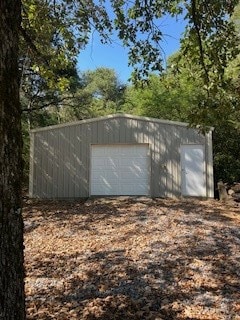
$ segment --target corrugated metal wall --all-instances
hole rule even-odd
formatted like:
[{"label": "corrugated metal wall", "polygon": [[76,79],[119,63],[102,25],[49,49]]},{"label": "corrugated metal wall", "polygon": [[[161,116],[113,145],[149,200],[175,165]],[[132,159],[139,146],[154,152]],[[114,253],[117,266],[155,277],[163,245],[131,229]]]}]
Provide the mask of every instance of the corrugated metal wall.
[{"label": "corrugated metal wall", "polygon": [[67,126],[58,126],[47,129],[33,130],[31,134],[30,196],[44,198],[68,198],[89,197],[89,189],[90,153],[91,144],[139,143],[148,143],[151,154],[151,196],[156,197],[172,197],[181,195],[180,146],[184,144],[200,144],[205,145],[207,196],[212,197],[212,173],[211,132],[205,136],[198,134],[197,130],[182,125],[156,121],[149,121],[144,118],[119,115],[111,118],[96,119],[95,121],[85,121]]}]

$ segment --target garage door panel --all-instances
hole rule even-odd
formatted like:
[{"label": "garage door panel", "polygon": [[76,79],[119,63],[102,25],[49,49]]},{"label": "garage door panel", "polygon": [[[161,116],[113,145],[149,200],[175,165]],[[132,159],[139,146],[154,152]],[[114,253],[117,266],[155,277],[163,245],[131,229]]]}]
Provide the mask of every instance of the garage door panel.
[{"label": "garage door panel", "polygon": [[140,176],[135,175],[134,177],[132,176],[133,177],[124,176],[126,177],[121,177],[120,182],[123,183],[127,183],[127,182],[131,183],[132,180],[134,184],[144,183],[145,185],[145,183],[149,184],[149,181],[148,176],[144,175],[146,176]]},{"label": "garage door panel", "polygon": [[117,172],[110,170],[109,171],[105,171],[100,169],[101,170],[96,170],[92,171],[92,180],[97,182],[98,180],[100,181],[104,181],[104,180],[108,181],[109,180],[113,180],[113,181],[119,178],[119,176]]},{"label": "garage door panel", "polygon": [[134,157],[130,156],[126,158],[121,158],[119,159],[120,165],[125,166],[130,166],[128,165],[144,168],[145,164],[146,164],[147,160],[148,157],[136,158],[138,156]]},{"label": "garage door panel", "polygon": [[135,182],[135,179],[139,179],[143,180],[144,179],[148,181],[148,178],[149,174],[147,170],[141,171],[140,170],[138,171],[127,168],[124,171],[123,170],[119,179],[126,179],[131,181],[131,179],[134,179]]},{"label": "garage door panel", "polygon": [[123,195],[141,195],[145,194],[146,190],[147,187],[148,189],[148,184],[142,184],[137,186],[137,188],[135,184],[129,184],[124,187],[122,186],[119,187],[120,194]]},{"label": "garage door panel", "polygon": [[101,148],[101,147],[96,146],[94,147],[96,148],[92,149],[92,153],[93,157],[103,157],[104,159],[105,155],[105,148]]},{"label": "garage door panel", "polygon": [[98,184],[94,184],[94,186],[92,188],[92,194],[95,195],[117,195],[118,193],[118,185],[113,185],[109,186],[108,184],[104,184],[100,183]]},{"label": "garage door panel", "polygon": [[92,164],[94,167],[98,166],[96,167],[103,166],[104,166],[105,160],[104,158],[97,158],[97,156],[96,156],[92,158]]},{"label": "garage door panel", "polygon": [[119,164],[119,160],[117,158],[109,157],[105,159],[105,164],[108,168],[108,166],[114,167],[117,167]]},{"label": "garage door panel", "polygon": [[119,154],[123,157],[120,158],[125,158],[127,159],[132,158],[137,159],[146,158],[148,157],[148,153],[144,151],[146,150],[145,149],[139,148],[140,149],[136,151],[132,151],[130,150]]},{"label": "garage door panel", "polygon": [[141,169],[141,167],[132,167],[128,168],[126,167],[123,171],[123,172],[121,173],[126,174],[127,171],[130,175],[131,175],[135,177],[148,177],[149,175],[149,174],[148,170],[144,169]]},{"label": "garage door panel", "polygon": [[116,158],[110,158],[102,157],[94,156],[96,157],[92,158],[92,162],[93,168],[97,167],[98,169],[101,165],[101,167],[105,167],[105,168],[109,166],[113,167],[117,167],[119,164],[118,165],[119,160]]},{"label": "garage door panel", "polygon": [[107,146],[103,147],[100,146],[99,148],[103,148],[104,150],[103,155],[106,157],[118,157],[119,153],[118,147],[116,148],[111,146]]},{"label": "garage door panel", "polygon": [[117,145],[105,146],[92,146],[91,159],[91,195],[149,195],[149,166],[148,145]]},{"label": "garage door panel", "polygon": [[[134,150],[134,155],[138,157],[139,158],[143,158],[141,157],[145,158],[143,157],[148,157],[148,148],[147,148],[144,146],[138,146],[140,147],[136,147],[132,150]],[[141,151],[140,153],[138,152]]]},{"label": "garage door panel", "polygon": [[[103,188],[109,190],[116,189],[116,191],[118,187],[118,183],[116,183],[116,180],[112,180],[111,182],[111,180],[101,179],[102,180],[93,181],[93,184],[92,191],[94,190],[95,186],[97,186],[96,188],[101,192],[101,188]],[[101,195],[101,193],[97,193],[99,194],[97,195]]]}]

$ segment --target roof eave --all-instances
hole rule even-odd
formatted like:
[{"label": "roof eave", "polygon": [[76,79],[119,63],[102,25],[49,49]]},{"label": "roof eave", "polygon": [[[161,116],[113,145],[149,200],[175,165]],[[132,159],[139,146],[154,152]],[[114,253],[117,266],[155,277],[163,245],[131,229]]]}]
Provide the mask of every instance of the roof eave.
[{"label": "roof eave", "polygon": [[[94,118],[76,121],[74,122],[69,122],[61,124],[44,127],[42,127],[30,130],[31,133],[41,132],[44,131],[53,130],[66,127],[73,126],[90,123],[92,122],[101,121],[117,118],[121,117],[122,118],[132,119],[151,122],[160,123],[164,124],[181,126],[185,127],[189,127],[189,123],[175,121],[159,119],[148,117],[136,116],[128,114],[122,113],[116,113],[118,114],[113,114],[111,115]],[[211,127],[210,130],[211,131],[215,128]]]}]

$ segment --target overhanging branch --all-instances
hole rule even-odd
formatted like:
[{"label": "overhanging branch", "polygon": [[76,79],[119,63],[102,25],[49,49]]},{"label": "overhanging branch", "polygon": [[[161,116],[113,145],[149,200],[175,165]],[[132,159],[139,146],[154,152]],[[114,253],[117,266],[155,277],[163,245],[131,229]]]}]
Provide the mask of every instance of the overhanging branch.
[{"label": "overhanging branch", "polygon": [[197,35],[197,39],[199,48],[200,57],[200,61],[203,68],[205,77],[204,78],[205,84],[208,85],[209,83],[209,77],[207,68],[205,63],[204,56],[204,52],[202,40],[200,32],[200,29],[196,13],[196,4],[195,0],[193,0],[191,1],[192,13],[192,17],[195,30]]},{"label": "overhanging branch", "polygon": [[[30,108],[26,108],[22,109],[22,112],[28,113],[32,113],[30,112],[41,110],[46,108],[52,105],[56,105],[61,104],[63,105],[63,101],[67,100],[68,99],[73,99],[74,97],[70,96],[72,97],[65,97],[61,99],[53,100],[40,106],[38,106]],[[64,105],[69,106],[74,106],[68,103],[64,103]]]},{"label": "overhanging branch", "polygon": [[30,36],[28,34],[26,30],[21,26],[20,27],[20,31],[24,39],[28,45],[31,50],[37,54],[44,63],[48,66],[49,66],[49,62],[48,61],[37,48]]}]

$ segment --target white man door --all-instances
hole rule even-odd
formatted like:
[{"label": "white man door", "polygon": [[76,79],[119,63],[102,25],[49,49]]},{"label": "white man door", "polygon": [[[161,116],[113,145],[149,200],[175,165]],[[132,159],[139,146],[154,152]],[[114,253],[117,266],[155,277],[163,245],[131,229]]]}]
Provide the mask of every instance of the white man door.
[{"label": "white man door", "polygon": [[206,189],[205,172],[204,149],[202,145],[181,145],[181,175],[182,195],[187,196],[206,196]]}]

